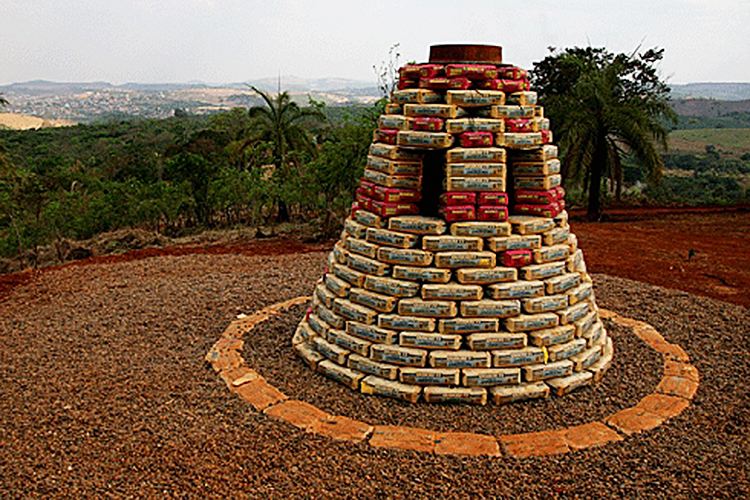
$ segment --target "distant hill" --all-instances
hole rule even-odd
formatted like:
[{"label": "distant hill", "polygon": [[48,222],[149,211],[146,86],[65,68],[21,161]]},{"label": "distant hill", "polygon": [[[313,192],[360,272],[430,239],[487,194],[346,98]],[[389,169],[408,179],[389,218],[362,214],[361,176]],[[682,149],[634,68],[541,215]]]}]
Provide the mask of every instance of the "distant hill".
[{"label": "distant hill", "polygon": [[750,100],[750,83],[690,83],[688,84],[670,84],[673,99],[708,99],[732,101]]}]

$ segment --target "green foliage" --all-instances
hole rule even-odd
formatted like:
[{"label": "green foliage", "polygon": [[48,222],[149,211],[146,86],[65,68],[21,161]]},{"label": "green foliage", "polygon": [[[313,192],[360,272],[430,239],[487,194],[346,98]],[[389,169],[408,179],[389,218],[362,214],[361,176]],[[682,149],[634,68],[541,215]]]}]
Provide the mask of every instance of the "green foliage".
[{"label": "green foliage", "polygon": [[608,176],[620,195],[623,177],[623,158],[629,153],[647,173],[651,182],[658,183],[663,166],[656,144],[666,147],[667,131],[663,125],[663,119],[673,120],[675,115],[668,104],[669,89],[659,78],[654,65],[663,57],[663,50],[651,49],[642,54],[612,54],[602,48],[580,48],[576,47],[553,53],[540,62],[535,63],[532,73],[532,85],[538,92],[546,113],[552,123],[563,154],[563,172],[568,186],[579,184],[588,192],[588,215],[591,220],[599,219],[601,212],[601,190],[603,179]]}]

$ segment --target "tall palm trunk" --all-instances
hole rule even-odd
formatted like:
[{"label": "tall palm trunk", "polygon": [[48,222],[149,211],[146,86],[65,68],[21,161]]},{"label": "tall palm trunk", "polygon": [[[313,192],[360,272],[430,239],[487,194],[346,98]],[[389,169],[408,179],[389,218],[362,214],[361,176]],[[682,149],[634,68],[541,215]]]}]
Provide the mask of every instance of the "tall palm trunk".
[{"label": "tall palm trunk", "polygon": [[590,221],[598,221],[601,216],[601,186],[604,172],[606,168],[608,149],[606,135],[599,133],[592,159],[591,167],[587,219]]}]

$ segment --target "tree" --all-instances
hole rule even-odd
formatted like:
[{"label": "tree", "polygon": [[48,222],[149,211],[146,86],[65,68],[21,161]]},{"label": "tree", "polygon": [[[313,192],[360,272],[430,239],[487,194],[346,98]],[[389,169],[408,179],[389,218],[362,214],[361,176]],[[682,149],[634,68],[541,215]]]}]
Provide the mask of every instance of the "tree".
[{"label": "tree", "polygon": [[602,48],[583,48],[574,47],[558,52],[551,48],[552,54],[534,65],[531,75],[532,84],[539,94],[540,101],[552,123],[563,155],[563,175],[581,183],[588,192],[588,206],[587,215],[590,220],[598,220],[601,215],[601,186],[605,175],[609,175],[619,197],[622,187],[622,158],[629,153],[647,173],[649,181],[658,185],[664,166],[657,144],[666,149],[668,132],[664,124],[666,120],[676,122],[676,115],[669,106],[669,87],[660,79],[654,66],[663,56],[663,49],[651,49],[642,54],[613,54]]},{"label": "tree", "polygon": [[[249,116],[254,120],[255,140],[265,140],[272,144],[272,154],[275,177],[283,181],[295,173],[290,167],[290,160],[293,164],[298,160],[293,153],[310,152],[314,151],[314,144],[313,137],[303,125],[304,119],[309,119],[321,121],[325,120],[325,116],[321,110],[322,104],[311,101],[312,107],[302,109],[291,98],[287,92],[279,92],[274,99],[266,93],[253,86],[249,86],[264,100],[266,106],[249,108]],[[278,209],[277,222],[284,222],[289,220],[288,206],[280,196],[277,203]]]},{"label": "tree", "polygon": [[1,93],[0,96],[0,107],[8,105],[9,103]]}]

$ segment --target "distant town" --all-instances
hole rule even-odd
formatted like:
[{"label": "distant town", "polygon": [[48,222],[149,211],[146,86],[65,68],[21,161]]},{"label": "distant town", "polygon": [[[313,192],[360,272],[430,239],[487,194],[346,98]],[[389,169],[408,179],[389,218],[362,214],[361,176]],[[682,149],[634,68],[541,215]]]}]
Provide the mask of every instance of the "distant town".
[{"label": "distant town", "polygon": [[[331,106],[369,105],[383,96],[373,82],[331,78],[323,79],[305,79],[292,76],[285,76],[234,84],[212,85],[201,83],[177,84],[132,84],[114,85],[104,82],[78,83],[60,83],[45,81],[36,81],[0,86],[0,93],[10,102],[0,112],[35,117],[49,122],[86,123],[112,119],[153,118],[166,118],[180,113],[193,114],[211,114],[236,108],[262,105],[262,100],[249,86],[273,93],[280,89],[287,91],[301,105],[306,105],[311,98]],[[682,85],[672,85],[674,99],[709,99],[737,101],[750,99],[750,83],[695,83]]]},{"label": "distant town", "polygon": [[79,123],[85,123],[116,118],[168,118],[176,113],[199,114],[209,114],[228,110],[238,107],[249,107],[262,104],[262,99],[250,88],[250,84],[264,91],[275,92],[281,84],[300,105],[306,105],[310,98],[332,106],[368,105],[378,100],[382,96],[374,84],[339,79],[309,80],[287,77],[292,81],[272,82],[268,79],[249,83],[212,86],[201,84],[166,84],[162,85],[128,84],[117,86],[102,82],[84,83],[61,83],[37,81],[0,86],[0,92],[10,102],[1,112],[37,117],[47,120],[62,120]]}]

